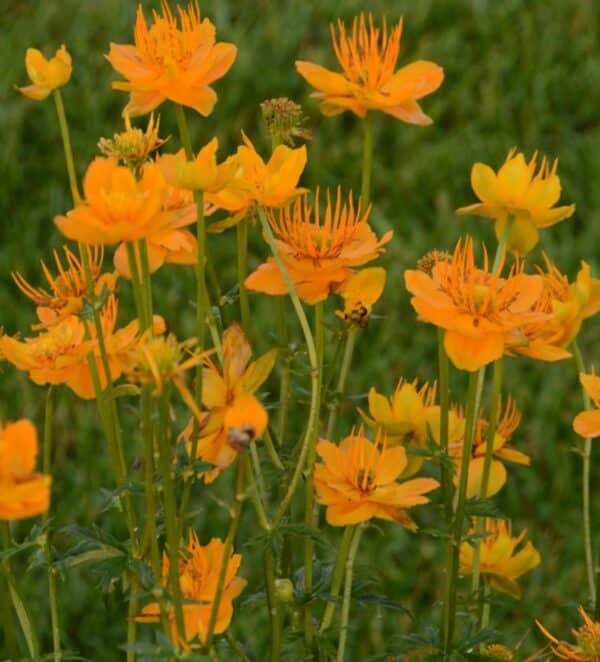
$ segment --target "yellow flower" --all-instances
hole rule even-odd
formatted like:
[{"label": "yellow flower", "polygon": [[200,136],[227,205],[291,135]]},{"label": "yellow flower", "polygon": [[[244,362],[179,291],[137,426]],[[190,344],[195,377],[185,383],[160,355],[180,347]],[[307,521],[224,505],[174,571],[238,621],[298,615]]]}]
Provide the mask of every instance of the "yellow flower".
[{"label": "yellow flower", "polygon": [[29,47],[26,52],[25,62],[28,75],[34,85],[16,88],[24,95],[35,100],[43,100],[55,89],[64,85],[70,80],[72,72],[71,57],[63,44],[52,59],[46,60],[40,51]]},{"label": "yellow flower", "polygon": [[152,25],[148,28],[141,5],[138,6],[134,37],[135,45],[121,45],[112,43],[107,58],[116,71],[126,78],[126,82],[113,82],[113,89],[130,92],[130,100],[124,111],[134,116],[148,113],[167,100],[192,108],[205,117],[210,115],[218,98],[210,84],[226,74],[236,57],[237,49],[233,44],[221,42],[216,44],[215,27],[207,18],[201,20],[198,2],[190,3],[187,8],[177,7],[178,16],[173,14],[166,0],[162,0],[162,15],[154,11]]},{"label": "yellow flower", "polygon": [[343,73],[333,72],[314,63],[297,61],[296,66],[299,73],[318,91],[312,95],[321,101],[321,111],[326,115],[335,115],[348,110],[363,118],[369,110],[380,110],[398,119],[412,124],[427,125],[432,123],[431,118],[424,114],[417,100],[435,91],[443,82],[443,69],[433,62],[417,61],[394,71],[398,57],[403,23],[402,18],[389,34],[385,20],[382,30],[375,27],[370,13],[368,23],[363,13],[354,18],[351,35],[347,34],[344,24],[338,20],[339,35],[337,39],[333,25],[331,31],[334,49]]},{"label": "yellow flower", "polygon": [[594,438],[600,436],[600,377],[594,374],[590,374],[580,373],[580,381],[586,392],[592,400],[596,409],[587,410],[578,414],[573,421],[573,427],[576,433],[587,438]]},{"label": "yellow flower", "polygon": [[51,476],[35,472],[35,464],[38,450],[36,429],[31,422],[24,418],[14,423],[9,423],[4,426],[0,425],[0,520],[15,520],[34,516],[45,512],[49,508]]},{"label": "yellow flower", "polygon": [[[541,559],[539,553],[529,540],[516,554],[515,549],[525,538],[526,530],[516,537],[512,536],[511,526],[504,521],[487,519],[485,530],[489,535],[481,540],[480,549],[480,573],[488,578],[490,587],[495,591],[507,594],[520,600],[521,590],[516,580],[539,565]],[[460,549],[460,574],[464,576],[471,575],[473,571],[474,555],[474,548],[470,542],[462,542]],[[470,534],[475,533],[475,529],[471,529]]]},{"label": "yellow flower", "polygon": [[[189,651],[189,645],[197,636],[200,643],[204,642],[207,636],[211,613],[216,594],[220,569],[224,559],[226,544],[215,537],[205,546],[201,546],[195,533],[191,530],[188,535],[188,544],[182,552],[179,564],[179,580],[183,599],[191,602],[183,605],[183,611],[185,630],[185,640],[181,640],[178,634],[175,618],[175,610],[171,607],[168,612],[172,641]],[[214,629],[215,635],[227,631],[233,615],[233,600],[238,597],[247,584],[246,580],[236,575],[242,558],[240,554],[230,553],[230,557],[226,559],[227,565],[223,590]],[[160,622],[160,605],[152,602],[144,608],[136,620],[140,622]],[[169,560],[167,555],[163,553],[163,584],[168,586]]]},{"label": "yellow flower", "polygon": [[296,187],[306,164],[307,154],[305,145],[294,149],[282,144],[276,147],[267,163],[263,161],[246,135],[242,133],[244,145],[238,147],[236,154],[225,160],[224,166],[230,167],[235,166],[236,173],[227,186],[215,193],[208,193],[206,198],[214,209],[222,209],[233,214],[230,218],[211,224],[207,230],[217,233],[235,225],[243,218],[250,215],[257,204],[263,207],[277,207],[287,204],[300,194],[304,193],[306,189]]},{"label": "yellow flower", "polygon": [[482,163],[477,163],[473,166],[471,174],[471,183],[473,190],[481,202],[457,209],[456,213],[460,215],[476,215],[495,219],[495,231],[499,241],[503,235],[506,223],[510,223],[507,247],[513,252],[519,255],[526,255],[539,241],[539,229],[553,225],[572,216],[575,210],[575,205],[553,207],[559,200],[561,189],[560,180],[556,173],[558,163],[555,159],[552,169],[544,157],[537,172],[537,151],[527,164],[523,153],[515,153],[517,149],[512,149],[497,174],[492,168]]},{"label": "yellow flower", "polygon": [[[78,315],[83,310],[87,287],[85,274],[81,258],[77,258],[68,247],[63,246],[66,263],[65,267],[57,251],[53,251],[58,275],[53,276],[45,263],[41,261],[42,270],[50,288],[50,292],[42,288],[35,288],[26,281],[20,273],[12,273],[13,278],[19,289],[37,305],[37,314],[41,324],[33,326],[34,330],[59,323],[71,315]],[[102,274],[103,251],[102,247],[94,246],[93,248],[80,246],[80,250],[87,250],[95,296],[100,296],[103,291],[114,292],[118,276],[116,272]]]},{"label": "yellow flower", "polygon": [[386,274],[385,269],[378,267],[370,267],[353,274],[338,288],[337,293],[344,299],[344,311],[336,311],[336,315],[350,323],[356,324],[362,328],[367,327],[372,307],[382,295],[386,280]]},{"label": "yellow flower", "polygon": [[168,139],[159,139],[160,116],[154,123],[154,114],[151,115],[145,132],[138,128],[132,127],[129,113],[124,113],[125,131],[114,135],[112,139],[101,138],[98,143],[98,148],[104,156],[117,159],[126,165],[135,168],[147,159],[150,154],[166,143]]},{"label": "yellow flower", "polygon": [[[206,483],[214,481],[233,461],[239,452],[246,449],[249,443],[262,436],[268,421],[267,413],[254,394],[268,377],[274,365],[276,350],[269,351],[250,364],[251,348],[241,328],[235,323],[224,332],[222,341],[223,355],[222,371],[209,358],[205,359],[202,380],[202,404],[206,409],[199,424],[197,457],[205,462],[214,465],[214,469],[201,474]],[[192,445],[191,438],[195,424],[192,419],[182,434],[189,451]]]},{"label": "yellow flower", "polygon": [[550,647],[554,655],[559,658],[573,662],[598,662],[600,659],[600,622],[594,621],[588,616],[583,607],[579,607],[578,611],[584,621],[584,625],[571,631],[577,643],[573,644],[559,640],[546,630],[539,621],[535,620],[542,633],[550,640]]},{"label": "yellow flower", "polygon": [[409,508],[429,502],[423,494],[438,487],[438,481],[428,478],[412,479],[399,484],[397,480],[403,473],[407,464],[406,450],[400,445],[388,449],[385,435],[379,433],[374,443],[364,438],[363,431],[359,430],[358,434],[353,433],[341,441],[340,446],[325,440],[318,441],[317,452],[324,462],[315,464],[314,477],[316,501],[327,507],[326,518],[328,523],[335,526],[345,526],[377,518],[397,521],[413,530],[417,527],[405,511]]}]

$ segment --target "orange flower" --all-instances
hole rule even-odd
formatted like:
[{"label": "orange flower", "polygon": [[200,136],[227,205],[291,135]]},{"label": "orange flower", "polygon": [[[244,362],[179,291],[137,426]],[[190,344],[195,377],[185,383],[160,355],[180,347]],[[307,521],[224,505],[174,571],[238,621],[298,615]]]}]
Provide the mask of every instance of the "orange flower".
[{"label": "orange flower", "polygon": [[[491,588],[496,591],[507,594],[520,600],[521,590],[516,580],[524,574],[538,566],[541,559],[539,553],[530,541],[515,554],[514,549],[523,541],[526,534],[525,529],[518,537],[512,537],[511,525],[502,520],[496,520],[486,519],[486,526],[487,537],[481,540],[480,549],[480,573],[487,577]],[[468,542],[462,542],[460,549],[460,574],[465,577],[473,573],[474,547]],[[470,533],[475,533],[475,529],[471,529]]]},{"label": "orange flower", "polygon": [[[99,349],[94,329],[89,325],[86,334],[86,324],[77,316],[70,316],[33,338],[27,338],[24,343],[7,336],[0,337],[0,350],[8,361],[21,370],[27,371],[31,380],[37,384],[66,384],[81,398],[90,399],[95,397],[92,379],[88,363],[88,354],[93,351],[102,388],[106,387],[107,382],[102,365]],[[123,371],[126,355],[131,349],[136,341],[139,326],[137,320],[115,332],[117,305],[115,297],[111,295],[102,312],[102,322],[111,379],[112,382],[119,378]],[[156,323],[159,327],[161,321],[157,317]]]},{"label": "orange flower", "polygon": [[231,217],[212,224],[208,227],[209,232],[218,233],[237,224],[242,219],[252,214],[256,205],[264,207],[275,207],[287,204],[293,199],[307,190],[303,188],[297,188],[297,184],[306,164],[307,154],[305,145],[295,149],[282,145],[277,146],[266,164],[257,152],[247,136],[242,132],[244,145],[238,147],[237,152],[226,160],[223,165],[229,168],[235,167],[235,175],[228,185],[216,193],[210,193],[205,197],[214,209],[222,209],[232,213]]},{"label": "orange flower", "polygon": [[87,169],[83,184],[86,201],[63,216],[56,216],[55,222],[62,233],[68,238],[87,244],[112,244],[124,241],[131,241],[145,237],[163,228],[169,219],[161,212],[164,196],[164,181],[157,165],[150,164],[143,169],[141,181],[137,181],[134,174],[125,166],[119,166],[117,159],[99,157],[94,160]]},{"label": "orange flower", "polygon": [[314,478],[316,501],[327,507],[326,518],[328,523],[335,526],[345,526],[377,518],[397,521],[414,530],[416,526],[406,512],[408,508],[429,502],[423,494],[438,487],[438,481],[427,478],[412,479],[401,483],[395,482],[403,473],[407,464],[406,450],[400,445],[388,449],[385,435],[379,434],[374,443],[365,438],[362,429],[357,434],[353,433],[342,441],[339,446],[325,440],[318,441],[317,452],[324,462],[315,465]]},{"label": "orange flower", "polygon": [[537,151],[527,164],[524,155],[513,148],[509,153],[504,163],[496,174],[490,167],[482,163],[477,163],[473,166],[471,174],[471,186],[481,202],[457,209],[456,213],[460,215],[471,214],[495,219],[495,232],[499,240],[503,236],[506,223],[511,222],[507,244],[509,249],[519,255],[526,255],[539,241],[539,228],[548,227],[572,216],[575,210],[575,205],[554,207],[560,197],[561,187],[556,171],[558,163],[555,159],[552,170],[544,157],[537,173]]},{"label": "orange flower", "polygon": [[16,88],[24,95],[35,100],[43,100],[55,89],[64,85],[70,80],[72,72],[71,57],[63,44],[52,59],[46,60],[39,50],[31,48],[27,48],[25,60],[26,68],[33,85]]},{"label": "orange flower", "polygon": [[532,307],[532,311],[545,314],[545,318],[533,323],[521,326],[514,334],[509,343],[510,353],[520,354],[534,358],[553,361],[567,358],[572,355],[565,349],[577,335],[583,321],[600,311],[600,280],[591,277],[589,265],[583,261],[575,282],[569,283],[567,277],[544,255],[546,271],[538,268],[543,284],[542,294]]},{"label": "orange flower", "polygon": [[384,19],[382,31],[374,26],[373,19],[369,13],[368,24],[363,13],[354,18],[351,36],[347,34],[344,24],[338,19],[338,38],[332,24],[331,31],[335,54],[344,73],[333,72],[316,64],[302,61],[295,62],[298,72],[318,91],[312,95],[321,101],[321,110],[326,116],[335,115],[348,110],[363,118],[369,110],[380,110],[398,119],[412,124],[427,125],[432,123],[431,118],[424,114],[417,100],[435,91],[443,81],[443,69],[434,63],[426,61],[416,61],[394,72],[398,56],[403,23],[402,18],[388,35],[387,25]]},{"label": "orange flower", "polygon": [[50,497],[51,476],[35,472],[35,464],[38,450],[36,429],[31,422],[24,418],[14,423],[10,423],[4,426],[0,425],[0,520],[15,520],[35,516],[48,510]]},{"label": "orange flower", "polygon": [[444,344],[449,357],[457,368],[473,372],[504,355],[509,334],[522,325],[548,318],[544,314],[530,312],[536,300],[540,297],[543,285],[541,277],[523,274],[522,266],[516,264],[506,279],[500,277],[498,273],[488,273],[487,252],[484,256],[484,270],[476,268],[474,258],[472,241],[469,237],[464,243],[459,240],[451,259],[441,254],[435,257],[431,275],[417,270],[409,270],[405,272],[406,287],[413,295],[411,302],[420,319],[445,329]]},{"label": "orange flower", "polygon": [[582,385],[587,393],[594,403],[596,408],[591,410],[587,410],[578,414],[573,421],[573,427],[576,433],[583,437],[590,438],[594,438],[600,436],[600,377],[594,374],[589,374],[581,373],[579,376]]},{"label": "orange flower", "polygon": [[107,58],[116,71],[126,78],[128,82],[113,82],[113,89],[130,92],[130,100],[124,111],[134,116],[150,112],[167,99],[184,106],[189,106],[204,116],[210,116],[218,97],[210,85],[227,73],[236,57],[237,48],[232,44],[222,42],[216,43],[216,27],[206,18],[201,20],[198,2],[191,3],[184,9],[177,6],[178,20],[169,7],[167,0],[162,0],[162,16],[153,11],[153,24],[148,28],[141,5],[138,6],[134,37],[135,45],[119,45],[112,43]]},{"label": "orange flower", "polygon": [[[207,410],[199,424],[199,437],[197,447],[197,457],[216,467],[202,475],[206,483],[214,481],[233,461],[240,450],[244,450],[252,441],[262,436],[267,424],[267,413],[254,394],[268,377],[274,365],[276,350],[269,351],[250,364],[251,348],[241,328],[235,323],[224,332],[222,341],[223,355],[223,367],[220,371],[209,358],[205,359],[202,380],[202,403]],[[190,451],[194,422],[190,421],[182,435]]]},{"label": "orange flower", "polygon": [[[362,211],[360,201],[355,211],[352,193],[348,194],[348,203],[342,203],[339,187],[334,207],[328,191],[324,221],[320,217],[319,191],[316,192],[314,208],[310,206],[307,195],[281,210],[277,220],[273,212],[267,210],[268,219],[277,238],[276,243],[300,298],[306,303],[313,304],[326,299],[332,292],[336,292],[355,273],[350,267],[362,266],[378,257],[383,251],[382,246],[391,240],[393,232],[388,230],[379,241],[367,223],[370,208]],[[287,289],[284,280],[272,257],[245,280],[248,289],[275,295],[287,294]]]},{"label": "orange flower", "polygon": [[[530,462],[529,456],[508,445],[512,435],[520,423],[521,415],[513,399],[509,395],[504,412],[500,406],[498,413],[497,425],[493,445],[493,455],[490,467],[488,486],[485,497],[490,497],[496,494],[506,483],[507,475],[506,469],[502,461],[506,461],[528,466]],[[468,469],[467,498],[479,497],[481,493],[481,486],[486,450],[489,421],[481,413],[477,419],[471,457]],[[454,409],[455,422],[452,437],[449,442],[449,455],[453,457],[456,471],[452,479],[455,485],[459,485],[465,426],[464,412]]]},{"label": "orange flower", "polygon": [[[195,533],[191,530],[188,535],[188,543],[179,560],[179,580],[183,598],[189,602],[183,605],[185,632],[185,640],[180,639],[176,625],[174,608],[170,608],[168,614],[172,639],[178,645],[189,651],[189,645],[197,636],[202,644],[206,640],[213,604],[216,594],[220,569],[224,559],[226,544],[215,537],[205,546],[201,546]],[[247,584],[246,580],[236,575],[242,558],[240,554],[230,553],[225,574],[224,586],[213,633],[220,634],[227,630],[233,615],[233,600],[238,597]],[[160,622],[160,605],[152,602],[144,608],[136,620],[140,622]],[[167,555],[163,553],[163,585],[168,586],[169,560]]]},{"label": "orange flower", "polygon": [[[82,261],[73,254],[68,247],[63,246],[67,267],[64,266],[57,251],[53,251],[58,274],[56,278],[52,275],[45,263],[41,261],[42,270],[50,288],[50,292],[42,288],[36,288],[31,285],[18,273],[13,273],[12,276],[19,289],[37,305],[37,314],[41,324],[33,326],[34,330],[59,323],[69,316],[78,314],[83,310],[87,287]],[[94,289],[95,296],[100,296],[105,289],[110,293],[114,292],[118,275],[114,273],[102,274],[103,249],[96,246],[92,248],[86,247]]]},{"label": "orange flower", "polygon": [[368,325],[372,307],[382,295],[386,280],[386,271],[380,267],[370,267],[362,270],[350,276],[340,287],[337,292],[344,300],[344,311],[336,311],[336,315],[345,320],[364,328]]},{"label": "orange flower", "polygon": [[600,658],[600,622],[594,621],[588,616],[583,607],[579,607],[578,611],[585,624],[579,628],[571,630],[577,644],[572,644],[559,640],[546,630],[539,621],[535,620],[542,633],[550,640],[550,647],[554,655],[559,658],[573,662],[597,662]]}]

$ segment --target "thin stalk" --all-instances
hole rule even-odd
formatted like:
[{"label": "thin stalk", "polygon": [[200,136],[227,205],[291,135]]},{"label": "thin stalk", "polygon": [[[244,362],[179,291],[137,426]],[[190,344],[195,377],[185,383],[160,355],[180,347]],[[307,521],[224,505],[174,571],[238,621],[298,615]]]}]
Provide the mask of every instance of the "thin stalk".
[{"label": "thin stalk", "polygon": [[242,327],[248,336],[251,330],[251,320],[248,293],[245,282],[248,272],[248,219],[244,218],[236,225],[237,251],[237,263],[239,290],[239,297],[241,320]]},{"label": "thin stalk", "polygon": [[368,112],[364,119],[364,135],[363,148],[362,167],[361,190],[361,200],[362,210],[366,209],[370,201],[371,180],[373,159],[373,112]]},{"label": "thin stalk", "polygon": [[175,103],[176,118],[181,142],[184,148],[187,160],[193,160],[193,151],[188,128],[184,108],[180,105]]},{"label": "thin stalk", "polygon": [[[53,647],[53,658],[55,662],[60,662],[62,655],[61,649],[60,628],[57,594],[56,573],[52,565],[52,554],[50,536],[50,532],[47,528],[44,539],[44,553],[47,565],[48,586]],[[54,403],[54,393],[53,386],[49,385],[46,397],[44,424],[43,461],[43,473],[49,475],[52,471],[52,438]],[[46,512],[43,519],[47,524],[48,518],[48,512]]]},{"label": "thin stalk", "polygon": [[253,468],[253,462],[248,458],[248,454],[244,453],[242,460],[245,466],[244,470],[250,488],[249,493],[250,500],[252,501],[261,528],[267,532],[270,532],[272,527],[268,519],[264,505],[258,489],[258,481]]},{"label": "thin stalk", "polygon": [[147,242],[145,238],[138,240],[138,246],[140,258],[141,288],[141,294],[143,298],[144,309],[146,317],[144,321],[143,330],[152,329],[153,315],[153,309],[151,283],[151,278],[148,255]]},{"label": "thin stalk", "polygon": [[482,605],[481,626],[481,630],[486,629],[489,625],[490,619],[491,605],[490,600],[491,594],[491,590],[488,582],[484,576],[483,583],[483,596]]},{"label": "thin stalk", "polygon": [[142,277],[140,271],[137,257],[135,244],[132,242],[126,242],[126,248],[128,259],[129,268],[131,273],[131,283],[134,297],[134,301],[141,328],[143,327],[146,319],[145,300],[142,294]]},{"label": "thin stalk", "polygon": [[455,625],[460,544],[462,539],[464,522],[469,463],[471,458],[472,446],[477,413],[476,404],[480,378],[482,370],[469,373],[469,379],[466,414],[465,431],[463,445],[458,496],[453,525],[454,529],[451,543],[450,566],[446,568],[446,583],[444,599],[443,622],[443,646],[444,654],[448,656],[452,645]]},{"label": "thin stalk", "polygon": [[[448,439],[450,400],[449,383],[449,360],[444,345],[444,338],[445,330],[440,328],[438,331],[438,362],[439,376],[438,380],[440,407],[440,451],[447,455],[448,453]],[[445,516],[447,526],[449,526],[452,518],[452,486],[450,473],[444,462],[441,465],[441,484]]]},{"label": "thin stalk", "polygon": [[319,630],[320,635],[329,628],[333,619],[336,607],[336,600],[339,594],[342,584],[345,566],[347,559],[351,541],[353,537],[355,526],[345,526],[344,531],[333,574],[329,593],[332,600],[328,601],[324,613]]},{"label": "thin stalk", "polygon": [[[588,588],[592,610],[597,608],[596,578],[593,560],[591,528],[590,503],[590,485],[591,463],[592,439],[587,437],[584,441],[582,473],[582,505],[583,537],[585,556],[586,573],[588,584]],[[572,347],[578,374],[585,373],[586,370],[581,351],[576,340],[573,340]],[[592,408],[591,400],[584,388],[582,386],[582,392],[584,408],[588,410]]]},{"label": "thin stalk", "polygon": [[179,575],[179,529],[177,521],[177,511],[174,485],[171,472],[172,466],[172,451],[170,442],[169,419],[169,385],[164,385],[163,390],[158,402],[159,406],[158,444],[159,450],[159,463],[162,476],[169,562],[168,584],[174,609],[176,626],[181,638],[185,641],[185,633],[183,613],[183,603]]},{"label": "thin stalk", "polygon": [[257,449],[256,444],[254,443],[250,445],[249,450],[257,491],[259,497],[262,502],[266,501],[267,495],[265,483],[260,464],[260,460]]},{"label": "thin stalk", "polygon": [[330,407],[328,422],[326,432],[326,439],[331,440],[335,432],[338,409],[344,396],[353,355],[358,331],[358,326],[352,325],[348,330],[340,372],[333,401]]},{"label": "thin stalk", "polygon": [[276,309],[279,345],[284,355],[281,365],[280,395],[279,400],[278,431],[277,437],[280,444],[284,445],[287,426],[287,419],[289,403],[290,383],[290,371],[291,373],[290,358],[288,355],[288,347],[289,341],[285,308],[286,300],[283,296],[274,297]]},{"label": "thin stalk", "polygon": [[280,660],[281,646],[281,623],[275,590],[275,570],[272,550],[270,541],[268,541],[264,549],[263,560],[266,592],[271,626],[271,662],[277,662]]},{"label": "thin stalk", "polygon": [[491,273],[494,274],[500,275],[500,272],[505,252],[506,247],[513,221],[513,216],[508,216],[502,235],[498,244],[493,263]]},{"label": "thin stalk", "polygon": [[354,563],[361,537],[365,527],[365,523],[358,525],[354,533],[346,562],[344,592],[343,597],[340,628],[340,633],[336,658],[337,662],[343,662],[344,658],[348,626],[351,597]]},{"label": "thin stalk", "polygon": [[[0,602],[0,615],[2,619],[6,645],[6,650],[9,660],[16,660],[20,659],[17,643],[15,618],[8,599],[2,599]],[[9,585],[7,577],[5,575],[5,569],[8,565],[10,561],[6,560],[0,563],[0,587],[3,596],[9,596]],[[8,522],[0,522],[2,533],[0,537],[0,549],[8,550],[10,546],[10,531]]]},{"label": "thin stalk", "polygon": [[58,87],[53,92],[53,96],[55,104],[63,145],[68,176],[73,202],[76,207],[80,203],[81,197],[78,188],[73,156],[68,126],[61,93]]},{"label": "thin stalk", "polygon": [[[316,442],[318,434],[319,421],[317,416],[317,422],[312,430],[306,464],[305,481],[305,502],[304,521],[307,528],[311,529],[314,525],[314,465],[316,454]],[[317,412],[319,409],[324,351],[324,306],[322,301],[314,306],[314,335],[316,344],[318,368],[318,395]],[[312,536],[309,532],[304,538],[304,590],[307,597],[311,594],[313,587],[313,566],[314,544]],[[304,630],[307,655],[312,649],[313,635],[312,600],[308,599],[305,604],[304,611]]]},{"label": "thin stalk", "polygon": [[245,464],[240,456],[238,457],[235,482],[235,500],[232,515],[222,557],[214,599],[212,605],[206,638],[204,645],[206,651],[210,651],[214,634],[219,608],[225,584],[226,571],[233,547],[233,545],[241,517],[243,502],[245,498],[244,488],[245,484]]},{"label": "thin stalk", "polygon": [[[138,597],[131,597],[128,606],[127,629],[127,644],[134,647],[137,639],[137,626],[136,617],[139,613],[140,606]],[[134,574],[131,574],[131,592],[133,596],[137,595],[140,591],[140,581],[138,576]],[[128,650],[126,656],[127,662],[135,662],[136,658],[136,653],[132,650]]]},{"label": "thin stalk", "polygon": [[272,464],[279,470],[284,471],[285,468],[278,454],[270,431],[268,426],[264,433],[263,437],[266,451]]},{"label": "thin stalk", "polygon": [[314,339],[305,313],[287,269],[279,253],[272,230],[263,210],[259,206],[258,215],[263,231],[286,286],[305,339],[311,373],[311,400],[307,428],[304,436],[294,472],[286,493],[281,502],[273,522],[275,528],[281,520],[290,504],[302,475],[309,450],[310,442],[316,435],[315,431],[318,423],[320,397],[319,392],[320,378],[317,352]]}]

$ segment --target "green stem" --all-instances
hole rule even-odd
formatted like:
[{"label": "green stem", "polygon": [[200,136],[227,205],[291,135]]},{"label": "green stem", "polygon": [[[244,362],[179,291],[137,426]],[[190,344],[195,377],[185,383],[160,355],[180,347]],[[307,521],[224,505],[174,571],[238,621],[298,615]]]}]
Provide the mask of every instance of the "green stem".
[{"label": "green stem", "polygon": [[477,415],[476,404],[480,378],[484,372],[480,370],[469,373],[469,379],[466,414],[465,430],[459,479],[458,496],[453,525],[452,546],[450,557],[450,567],[446,567],[446,583],[444,601],[443,636],[443,652],[448,657],[452,645],[455,626],[460,546],[463,534],[469,463],[471,458],[475,424]]},{"label": "green stem", "polygon": [[367,112],[364,121],[364,139],[363,146],[362,169],[361,194],[361,206],[364,211],[370,202],[370,197],[373,155],[373,112]]},{"label": "green stem", "polygon": [[255,470],[253,470],[253,463],[246,452],[245,452],[242,460],[245,464],[244,470],[248,479],[249,497],[252,502],[261,527],[261,528],[267,532],[271,532],[271,525],[268,519],[264,505],[258,489],[258,481]]},{"label": "green stem", "polygon": [[165,384],[159,400],[159,424],[158,429],[159,463],[162,476],[169,562],[168,584],[174,609],[176,626],[180,637],[185,641],[185,635],[182,594],[179,579],[179,529],[177,521],[177,511],[174,485],[172,475],[172,451],[170,441],[169,418],[169,385]]},{"label": "green stem", "polygon": [[240,310],[242,327],[248,336],[251,330],[251,321],[248,295],[248,291],[245,285],[245,281],[248,273],[248,219],[244,218],[236,225],[237,249],[237,260]]},{"label": "green stem", "polygon": [[128,258],[129,267],[131,274],[131,283],[134,297],[134,301],[141,329],[145,329],[147,316],[145,302],[145,298],[142,292],[142,276],[140,270],[140,266],[138,262],[136,247],[133,242],[126,242],[126,247]]},{"label": "green stem", "polygon": [[180,105],[175,103],[176,118],[181,142],[184,148],[187,160],[193,160],[193,151],[188,128],[184,108]]},{"label": "green stem", "polygon": [[285,307],[286,299],[281,296],[274,297],[277,315],[279,343],[280,349],[283,355],[283,359],[281,365],[281,373],[278,424],[278,432],[277,437],[280,445],[285,444],[285,437],[287,426],[287,419],[289,403],[291,362],[289,354],[289,340],[287,328],[287,323]]},{"label": "green stem", "polygon": [[238,458],[235,483],[235,499],[232,516],[223,552],[214,599],[212,605],[206,639],[204,646],[206,651],[210,651],[222,596],[225,586],[225,580],[228,563],[231,555],[235,538],[241,517],[243,502],[245,498],[244,488],[245,482],[245,463],[240,456]]},{"label": "green stem", "polygon": [[340,626],[340,633],[336,661],[343,662],[347,637],[353,575],[353,571],[354,563],[361,537],[365,527],[365,523],[361,523],[356,529],[353,536],[345,566],[346,565],[344,590]]},{"label": "green stem", "polygon": [[[448,455],[448,441],[450,400],[449,381],[449,360],[444,345],[444,340],[445,330],[440,328],[438,331],[438,358],[439,380],[440,418],[440,450],[444,455]],[[447,526],[449,526],[452,518],[452,488],[450,472],[445,462],[441,462],[441,484],[445,516]]]},{"label": "green stem", "polygon": [[349,550],[355,527],[353,526],[345,526],[344,532],[332,578],[331,585],[329,593],[332,600],[328,601],[324,613],[319,630],[319,634],[321,634],[330,627],[336,608],[336,600],[342,585],[344,570],[348,555]]},{"label": "green stem", "polygon": [[277,662],[280,660],[281,638],[281,623],[275,590],[275,569],[271,544],[271,540],[267,541],[264,551],[263,560],[266,592],[271,628],[271,662]]},{"label": "green stem", "polygon": [[[128,646],[135,646],[137,638],[137,626],[136,617],[139,614],[140,604],[139,598],[135,597],[130,597],[128,608],[127,633],[127,642]],[[134,574],[131,574],[131,592],[132,596],[136,596],[140,591],[140,581],[138,576]],[[126,657],[127,662],[135,662],[136,658],[136,654],[134,650],[128,650]]]},{"label": "green stem", "polygon": [[78,188],[73,156],[68,126],[61,93],[59,88],[56,88],[53,93],[63,145],[66,164],[69,182],[74,205],[76,206],[80,203],[81,197]]},{"label": "green stem", "polygon": [[513,217],[509,216],[506,221],[502,235],[498,244],[493,263],[491,273],[494,274],[500,275],[501,268],[505,252],[506,247],[513,221]]},{"label": "green stem", "polygon": [[284,471],[285,468],[278,454],[270,431],[268,426],[263,435],[264,442],[267,453],[272,464],[279,470]]},{"label": "green stem", "polygon": [[149,265],[147,242],[145,238],[138,240],[138,246],[140,258],[141,288],[141,294],[143,301],[145,315],[142,330],[152,329],[153,319],[153,309],[151,283],[151,277]]},{"label": "green stem", "polygon": [[[49,528],[45,531],[44,544],[44,553],[46,558],[47,568],[49,600],[51,617],[51,625],[53,645],[53,657],[55,662],[60,662],[62,656],[60,634],[60,626],[57,595],[56,572],[52,565],[52,554],[50,534]],[[52,471],[52,437],[54,402],[54,393],[53,386],[50,385],[47,392],[45,407],[43,452],[43,466],[42,470],[44,474],[50,475]],[[44,521],[48,522],[48,511],[44,516]]]},{"label": "green stem", "polygon": [[263,210],[259,206],[258,214],[264,234],[286,286],[305,339],[311,373],[311,400],[307,428],[304,436],[294,472],[286,493],[281,502],[273,522],[275,528],[281,520],[290,504],[302,475],[309,450],[311,440],[316,434],[315,430],[318,424],[320,395],[320,378],[317,352],[311,329],[291,278],[278,250],[272,230]]},{"label": "green stem", "polygon": [[[597,608],[596,577],[593,560],[591,527],[590,504],[590,484],[592,439],[587,437],[584,441],[582,473],[582,508],[583,536],[585,556],[586,573],[591,606],[593,610]],[[573,353],[577,369],[579,374],[587,372],[580,349],[575,339],[572,344]],[[588,410],[592,408],[592,403],[585,389],[582,386],[582,392],[584,408]],[[600,573],[598,576],[600,583]]]},{"label": "green stem", "polygon": [[[304,590],[307,598],[304,609],[304,630],[307,653],[309,656],[312,650],[313,636],[312,601],[309,597],[313,588],[313,566],[314,544],[312,536],[309,532],[304,539]],[[312,431],[306,463],[305,482],[305,506],[304,519],[307,529],[312,529],[314,525],[314,474],[313,470],[316,454],[316,442],[318,434],[319,422],[317,416],[317,421]],[[324,349],[324,302],[318,302],[314,308],[314,335],[316,344],[318,368],[318,398],[317,411],[319,408]]]},{"label": "green stem", "polygon": [[326,430],[326,439],[331,440],[335,432],[338,409],[345,394],[346,387],[353,356],[358,330],[358,326],[352,325],[348,330],[340,372],[334,396],[330,408],[328,422]]},{"label": "green stem", "polygon": [[[0,602],[0,608],[6,645],[6,650],[9,660],[16,660],[20,659],[17,643],[15,618],[8,599],[3,598]],[[6,567],[10,568],[8,559],[0,563],[0,587],[3,596],[9,596],[9,585],[7,577],[5,575]],[[0,522],[0,526],[2,533],[0,540],[0,549],[8,550],[10,547],[10,531],[8,522]]]}]

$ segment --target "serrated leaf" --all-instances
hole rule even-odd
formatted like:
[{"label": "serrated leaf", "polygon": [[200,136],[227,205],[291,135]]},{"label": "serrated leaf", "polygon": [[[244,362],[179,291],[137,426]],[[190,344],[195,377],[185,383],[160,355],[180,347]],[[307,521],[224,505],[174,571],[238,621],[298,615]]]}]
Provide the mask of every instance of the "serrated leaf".
[{"label": "serrated leaf", "polygon": [[120,551],[110,547],[102,547],[98,548],[82,552],[82,553],[66,557],[61,560],[62,564],[69,568],[73,568],[90,563],[99,563],[107,560],[121,557],[125,559],[125,555]]}]

